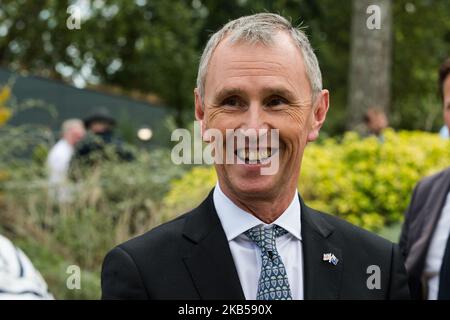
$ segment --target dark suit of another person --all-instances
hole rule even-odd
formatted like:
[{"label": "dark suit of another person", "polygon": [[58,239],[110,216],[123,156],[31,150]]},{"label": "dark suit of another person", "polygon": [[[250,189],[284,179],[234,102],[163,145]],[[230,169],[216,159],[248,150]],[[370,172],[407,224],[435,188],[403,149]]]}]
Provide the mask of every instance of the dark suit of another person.
[{"label": "dark suit of another person", "polygon": [[[405,219],[400,239],[400,247],[405,257],[405,265],[409,275],[409,281],[412,299],[436,299],[439,294],[439,282],[443,282],[442,275],[444,257],[450,254],[445,251],[450,251],[447,247],[449,247],[445,238],[450,232],[446,222],[450,208],[446,206],[449,204],[450,168],[447,169],[426,178],[419,182],[415,188],[409,207],[406,212]],[[450,267],[447,263],[446,268]]]}]

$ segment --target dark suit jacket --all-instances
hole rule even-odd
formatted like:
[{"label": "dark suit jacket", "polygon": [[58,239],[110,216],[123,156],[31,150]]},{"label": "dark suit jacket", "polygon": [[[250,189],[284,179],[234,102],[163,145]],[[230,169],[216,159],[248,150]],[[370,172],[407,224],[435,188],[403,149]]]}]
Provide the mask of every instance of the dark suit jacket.
[{"label": "dark suit jacket", "polygon": [[425,178],[419,182],[415,188],[408,208],[405,214],[405,221],[402,230],[399,244],[402,252],[405,258],[405,265],[409,275],[409,284],[412,298],[417,299],[422,299],[426,298],[427,294],[422,284],[422,275],[429,246],[436,226],[439,219],[449,191],[450,183],[450,167],[436,174]]},{"label": "dark suit jacket", "polygon": [[[245,299],[227,240],[214,206],[212,191],[205,201],[197,208],[175,220],[162,225],[145,234],[118,246],[108,253],[104,261],[102,271],[102,299]],[[373,234],[356,227],[338,218],[315,211],[307,207],[300,198],[304,271],[304,299],[409,299],[409,293],[406,273],[401,255],[396,245]],[[367,286],[367,268],[371,265],[380,266],[380,289],[369,290]],[[335,265],[323,260],[323,253],[333,253],[340,261]]]}]

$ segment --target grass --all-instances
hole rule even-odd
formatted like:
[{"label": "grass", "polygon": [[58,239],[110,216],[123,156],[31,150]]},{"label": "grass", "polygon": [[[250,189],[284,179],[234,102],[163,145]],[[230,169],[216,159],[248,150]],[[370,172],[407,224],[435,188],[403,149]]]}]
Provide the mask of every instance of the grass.
[{"label": "grass", "polygon": [[15,238],[14,242],[17,247],[21,248],[33,263],[35,267],[42,275],[46,281],[50,291],[56,299],[99,299],[101,294],[99,270],[92,271],[88,270],[81,270],[81,282],[80,289],[68,289],[66,284],[69,276],[67,270],[70,265],[75,265],[74,261],[68,261],[65,257],[54,252],[49,248],[43,244],[37,242],[32,239],[19,239]]}]

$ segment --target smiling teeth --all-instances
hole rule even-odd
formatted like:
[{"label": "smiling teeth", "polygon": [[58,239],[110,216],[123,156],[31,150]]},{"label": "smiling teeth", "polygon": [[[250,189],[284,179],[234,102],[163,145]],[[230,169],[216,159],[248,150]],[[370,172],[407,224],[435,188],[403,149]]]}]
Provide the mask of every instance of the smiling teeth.
[{"label": "smiling teeth", "polygon": [[238,157],[244,160],[253,161],[262,161],[268,159],[271,155],[271,150],[261,150],[257,151],[255,150],[241,149],[237,151],[237,153]]}]

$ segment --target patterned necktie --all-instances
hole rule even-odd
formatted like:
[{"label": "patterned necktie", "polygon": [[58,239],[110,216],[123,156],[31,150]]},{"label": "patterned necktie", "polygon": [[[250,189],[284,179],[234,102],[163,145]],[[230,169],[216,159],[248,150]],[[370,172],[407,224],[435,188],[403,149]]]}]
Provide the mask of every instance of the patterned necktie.
[{"label": "patterned necktie", "polygon": [[276,248],[276,238],[287,233],[287,231],[277,225],[266,227],[260,225],[246,231],[245,234],[253,241],[254,241],[261,250],[261,270],[256,299],[259,300],[292,300],[291,292],[285,267]]}]

